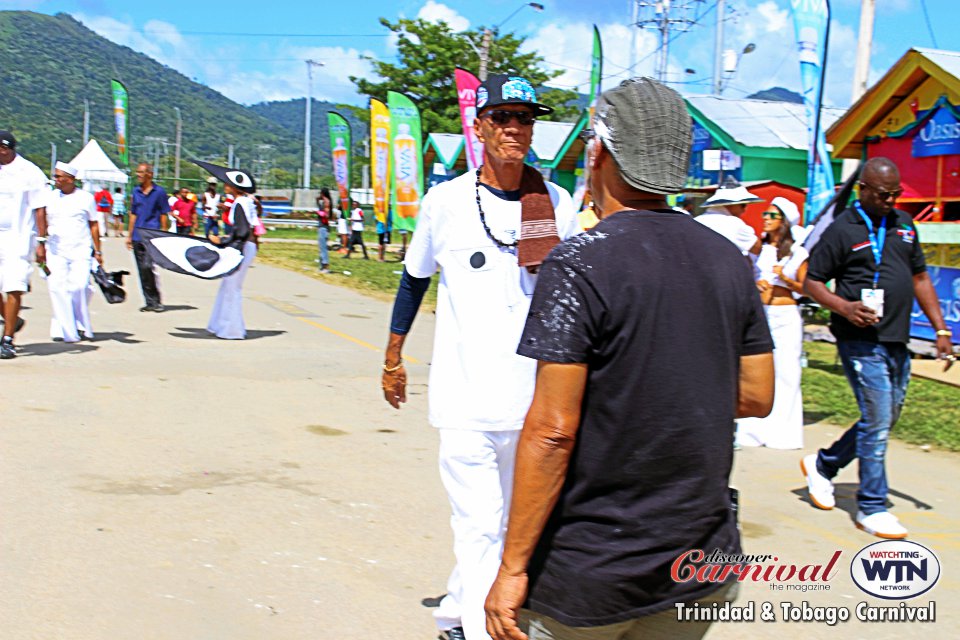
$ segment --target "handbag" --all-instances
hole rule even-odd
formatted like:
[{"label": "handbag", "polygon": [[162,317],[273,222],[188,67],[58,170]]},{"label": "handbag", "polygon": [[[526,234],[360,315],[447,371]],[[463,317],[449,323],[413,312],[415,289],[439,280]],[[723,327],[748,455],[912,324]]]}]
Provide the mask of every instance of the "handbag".
[{"label": "handbag", "polygon": [[113,304],[124,302],[126,297],[125,292],[122,286],[122,280],[124,275],[129,275],[129,272],[124,270],[106,273],[100,265],[92,272],[93,278],[103,293],[108,303]]}]

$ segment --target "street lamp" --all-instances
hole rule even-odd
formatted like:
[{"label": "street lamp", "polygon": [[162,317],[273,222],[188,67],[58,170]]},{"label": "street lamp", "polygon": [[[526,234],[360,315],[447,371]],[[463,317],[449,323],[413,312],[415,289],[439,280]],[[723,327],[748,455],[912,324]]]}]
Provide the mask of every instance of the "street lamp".
[{"label": "street lamp", "polygon": [[302,185],[304,189],[310,189],[311,151],[311,114],[312,92],[312,70],[314,66],[319,67],[324,66],[324,63],[309,59],[306,60],[308,80],[308,89],[306,98],[305,115],[305,132],[304,155],[303,181]]},{"label": "street lamp", "polygon": [[722,95],[723,90],[738,70],[739,64],[742,56],[753,52],[756,48],[755,43],[748,43],[739,53],[732,49],[728,49],[723,52],[723,69],[725,78],[722,78],[718,84],[718,95]]},{"label": "street lamp", "polygon": [[482,43],[480,49],[477,51],[480,57],[479,78],[481,82],[487,79],[487,71],[489,59],[489,52],[493,35],[508,21],[525,8],[529,7],[538,12],[544,11],[544,5],[536,2],[530,2],[524,4],[519,7],[505,19],[492,28],[484,28]]}]

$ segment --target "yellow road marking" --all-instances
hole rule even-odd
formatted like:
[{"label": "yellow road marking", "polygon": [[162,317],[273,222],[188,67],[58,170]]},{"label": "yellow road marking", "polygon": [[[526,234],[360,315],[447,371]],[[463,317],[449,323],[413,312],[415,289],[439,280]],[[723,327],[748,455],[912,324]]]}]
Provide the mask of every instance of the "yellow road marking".
[{"label": "yellow road marking", "polygon": [[[295,316],[299,320],[320,329],[358,345],[377,352],[382,352],[382,349],[367,342],[354,337],[350,335],[327,326],[303,317]],[[421,361],[414,357],[408,355],[404,355],[405,360],[413,364],[421,364]]]}]

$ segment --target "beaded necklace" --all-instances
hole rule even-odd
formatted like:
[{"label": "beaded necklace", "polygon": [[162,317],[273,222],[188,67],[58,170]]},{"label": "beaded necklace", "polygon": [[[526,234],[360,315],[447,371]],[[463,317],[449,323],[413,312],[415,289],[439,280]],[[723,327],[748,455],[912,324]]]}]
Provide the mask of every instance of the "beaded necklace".
[{"label": "beaded necklace", "polygon": [[483,164],[476,171],[476,181],[475,185],[476,193],[476,200],[481,222],[489,238],[500,248],[512,248],[517,246],[518,240],[507,243],[496,238],[487,224],[485,218],[485,214],[482,208],[480,192],[481,182],[480,178]]}]

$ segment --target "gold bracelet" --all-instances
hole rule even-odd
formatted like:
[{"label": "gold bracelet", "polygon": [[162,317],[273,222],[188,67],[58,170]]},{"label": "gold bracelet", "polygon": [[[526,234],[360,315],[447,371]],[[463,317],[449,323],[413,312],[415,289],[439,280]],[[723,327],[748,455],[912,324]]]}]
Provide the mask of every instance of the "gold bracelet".
[{"label": "gold bracelet", "polygon": [[402,358],[396,366],[391,368],[385,363],[384,363],[383,367],[383,371],[388,373],[392,373],[398,371],[403,365]]},{"label": "gold bracelet", "polygon": [[952,333],[951,330],[947,329],[936,330],[936,336],[941,336],[952,337]]}]

